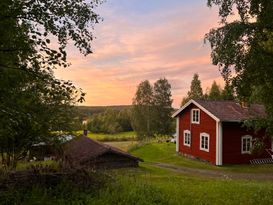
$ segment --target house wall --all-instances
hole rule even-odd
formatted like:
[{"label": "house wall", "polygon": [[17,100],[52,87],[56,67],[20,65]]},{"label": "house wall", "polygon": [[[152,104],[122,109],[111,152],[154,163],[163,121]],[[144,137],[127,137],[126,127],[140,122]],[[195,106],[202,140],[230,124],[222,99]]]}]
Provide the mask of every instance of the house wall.
[{"label": "house wall", "polygon": [[[179,118],[179,152],[185,154],[193,156],[210,162],[214,164],[216,163],[216,121],[213,119],[207,114],[201,110],[200,111],[200,124],[192,124],[191,121],[191,109],[197,108],[198,109],[195,105],[191,104],[180,113]],[[209,152],[204,151],[200,149],[200,133],[202,133],[204,132],[210,135],[209,146]],[[184,130],[190,130],[191,132],[191,146],[189,147],[184,145]]]},{"label": "house wall", "polygon": [[[232,123],[224,122],[226,123],[222,123],[223,135],[223,163],[226,164],[232,164],[249,163],[249,161],[253,159],[264,158],[268,158],[270,157],[268,153],[264,151],[261,155],[243,154],[241,152],[241,137],[245,135],[251,135],[252,139],[257,138],[261,138],[261,139],[265,136],[265,132],[264,130],[256,133],[253,131],[248,131],[244,126],[243,128],[241,123]],[[267,148],[271,148],[271,141],[269,137],[268,137],[264,140],[266,147]]]}]

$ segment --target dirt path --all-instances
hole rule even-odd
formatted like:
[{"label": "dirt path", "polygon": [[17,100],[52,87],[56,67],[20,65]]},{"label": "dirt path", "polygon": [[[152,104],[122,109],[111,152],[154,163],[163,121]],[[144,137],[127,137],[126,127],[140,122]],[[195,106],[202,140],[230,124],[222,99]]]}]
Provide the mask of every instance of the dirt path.
[{"label": "dirt path", "polygon": [[149,163],[150,165],[170,170],[176,172],[188,174],[198,176],[215,178],[230,179],[235,179],[254,180],[264,180],[273,181],[273,170],[272,173],[240,173],[236,172],[220,171],[204,169],[192,168],[180,166],[164,163]]}]

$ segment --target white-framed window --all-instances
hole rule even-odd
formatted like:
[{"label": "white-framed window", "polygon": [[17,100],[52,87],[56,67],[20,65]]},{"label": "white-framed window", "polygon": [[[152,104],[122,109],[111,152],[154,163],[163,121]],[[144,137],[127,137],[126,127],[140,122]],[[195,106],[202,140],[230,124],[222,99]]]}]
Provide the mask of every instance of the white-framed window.
[{"label": "white-framed window", "polygon": [[191,112],[191,123],[198,124],[200,123],[200,110],[198,109],[192,109]]},{"label": "white-framed window", "polygon": [[246,136],[242,136],[241,141],[241,153],[244,154],[249,154],[251,153],[252,143],[252,136],[248,135],[244,135]]},{"label": "white-framed window", "polygon": [[184,141],[183,139],[184,143],[182,143],[186,146],[190,146],[191,144],[191,132],[188,130],[184,130]]},{"label": "white-framed window", "polygon": [[200,150],[206,151],[209,152],[209,134],[205,133],[200,133]]}]

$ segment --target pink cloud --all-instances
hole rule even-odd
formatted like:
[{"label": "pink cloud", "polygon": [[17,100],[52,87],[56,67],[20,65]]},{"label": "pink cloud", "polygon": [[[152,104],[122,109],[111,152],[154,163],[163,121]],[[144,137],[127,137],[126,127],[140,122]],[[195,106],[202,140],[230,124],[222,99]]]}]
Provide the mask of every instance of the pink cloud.
[{"label": "pink cloud", "polygon": [[[68,69],[60,69],[56,71],[56,75],[64,79],[72,80],[87,93],[85,105],[94,105],[131,104],[137,85],[142,81],[147,79],[153,82],[162,77],[166,77],[172,85],[172,91],[174,102],[173,106],[178,107],[183,96],[185,96],[189,88],[192,77],[194,73],[199,73],[204,89],[210,85],[215,78],[218,83],[223,84],[217,67],[211,65],[210,58],[210,51],[208,45],[203,44],[204,35],[212,27],[216,27],[217,15],[215,11],[204,6],[199,8],[194,11],[187,11],[187,8],[178,8],[171,11],[147,14],[147,15],[128,18],[111,10],[104,11],[104,22],[99,25],[95,29],[97,38],[94,42],[94,54],[86,57],[80,56],[74,48],[69,47],[69,59],[73,65]],[[136,17],[137,21],[133,20]]]}]

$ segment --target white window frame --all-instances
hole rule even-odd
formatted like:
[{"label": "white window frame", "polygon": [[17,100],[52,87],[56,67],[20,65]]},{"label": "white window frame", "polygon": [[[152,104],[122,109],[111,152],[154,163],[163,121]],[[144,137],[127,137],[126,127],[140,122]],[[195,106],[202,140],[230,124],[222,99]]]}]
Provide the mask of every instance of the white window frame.
[{"label": "white window frame", "polygon": [[[186,146],[190,147],[191,145],[191,132],[188,130],[184,130],[183,135],[183,145]],[[187,141],[186,139],[187,137]]]},{"label": "white window frame", "polygon": [[[204,151],[209,152],[210,137],[211,136],[207,133],[200,133],[200,150]],[[208,138],[207,139],[207,144],[208,142],[207,147],[208,148],[202,147],[202,146],[202,137]]]},{"label": "white window frame", "polygon": [[[252,144],[252,136],[248,135],[245,135],[241,137],[241,153],[244,154],[251,154]],[[244,145],[244,139],[250,139],[250,146],[248,151],[244,150],[243,151]]]},{"label": "white window frame", "polygon": [[[200,122],[200,109],[192,109],[191,112],[191,123],[194,124],[199,124]],[[198,116],[197,114],[198,119],[196,120],[194,117],[194,112],[198,112]]]}]

